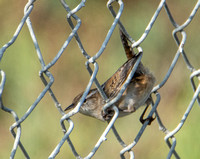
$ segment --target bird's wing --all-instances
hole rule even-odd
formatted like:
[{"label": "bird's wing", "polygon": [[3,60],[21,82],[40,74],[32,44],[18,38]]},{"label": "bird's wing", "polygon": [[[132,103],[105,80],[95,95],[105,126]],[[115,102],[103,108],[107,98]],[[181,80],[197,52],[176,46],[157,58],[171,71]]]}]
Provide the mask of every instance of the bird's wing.
[{"label": "bird's wing", "polygon": [[[126,80],[134,65],[137,60],[138,56],[137,54],[136,56],[130,59],[125,63],[110,77],[102,86],[103,89],[106,94],[110,99],[116,96],[121,89],[121,88]],[[139,75],[137,71],[136,71],[133,77],[135,77]]]}]

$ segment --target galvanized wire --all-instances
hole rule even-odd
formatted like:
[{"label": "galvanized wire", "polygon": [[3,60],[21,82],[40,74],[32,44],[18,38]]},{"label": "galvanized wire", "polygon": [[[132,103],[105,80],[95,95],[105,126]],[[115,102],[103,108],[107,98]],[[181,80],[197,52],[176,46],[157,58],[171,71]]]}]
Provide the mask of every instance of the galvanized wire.
[{"label": "galvanized wire", "polygon": [[[10,156],[11,159],[14,159],[18,145],[26,158],[30,158],[25,148],[20,139],[22,131],[21,129],[21,125],[29,116],[48,91],[58,110],[62,116],[60,122],[64,135],[53,151],[50,154],[49,159],[56,158],[56,157],[64,143],[67,141],[72,151],[73,155],[77,158],[84,158],[88,159],[93,157],[101,145],[106,139],[108,132],[112,129],[113,132],[117,140],[123,148],[120,152],[120,157],[125,158],[124,154],[128,151],[131,159],[135,158],[133,150],[134,146],[138,143],[149,122],[148,120],[144,123],[132,143],[127,145],[121,138],[114,125],[119,113],[117,108],[114,104],[122,95],[130,81],[136,70],[138,65],[141,60],[143,52],[140,45],[146,38],[151,30],[159,15],[161,10],[164,9],[169,18],[170,21],[174,28],[172,33],[176,44],[177,44],[177,50],[168,71],[162,81],[152,89],[152,95],[154,100],[151,104],[152,108],[148,115],[150,118],[154,113],[159,125],[159,129],[165,133],[165,141],[169,147],[169,152],[167,158],[171,158],[172,154],[176,158],[180,158],[178,153],[175,151],[176,143],[175,135],[181,129],[194,105],[196,100],[200,106],[200,82],[197,86],[193,79],[200,81],[200,69],[195,69],[190,62],[184,50],[184,46],[186,42],[187,35],[184,29],[188,26],[195,16],[200,6],[200,0],[198,0],[190,14],[183,24],[179,25],[174,19],[167,4],[166,0],[161,0],[157,8],[144,32],[138,40],[133,40],[131,36],[128,33],[120,20],[123,11],[124,5],[122,0],[109,0],[107,3],[107,7],[114,18],[113,22],[106,36],[106,37],[99,50],[92,58],[85,50],[78,35],[78,31],[81,25],[81,19],[75,14],[78,12],[85,6],[86,0],[82,0],[74,9],[71,9],[65,0],[60,0],[60,2],[66,11],[67,13],[67,21],[72,30],[70,34],[57,54],[47,65],[45,63],[29,17],[34,7],[35,0],[29,0],[24,9],[24,15],[15,32],[11,40],[0,49],[0,60],[2,59],[4,54],[8,48],[10,46],[14,43],[25,23],[26,22],[31,37],[41,66],[39,73],[39,75],[45,87],[27,111],[21,118],[12,110],[3,105],[2,94],[5,86],[6,74],[3,70],[0,70],[1,75],[0,92],[0,108],[4,111],[10,113],[13,117],[15,121],[10,128],[11,133],[15,139]],[[70,43],[74,36],[83,56],[87,59],[85,65],[91,77],[79,102],[73,110],[66,114],[62,109],[60,104],[51,88],[54,81],[54,76],[50,73],[49,69],[56,63]],[[137,61],[117,96],[110,101],[106,96],[99,83],[96,77],[99,69],[99,65],[96,61],[103,53],[117,25],[118,25],[132,44],[132,48],[136,48],[140,54]],[[102,97],[106,102],[103,109],[107,109],[108,107],[112,107],[114,111],[114,115],[102,134],[91,152],[86,157],[81,157],[78,153],[69,137],[74,127],[74,122],[69,118],[78,113],[93,83],[95,84]],[[159,91],[165,84],[172,73],[180,56],[182,56],[187,67],[191,73],[190,78],[194,94],[189,104],[186,108],[186,110],[180,122],[174,130],[168,130],[162,122],[158,112],[157,113],[157,108],[160,102],[161,98]],[[112,6],[114,2],[119,5],[119,9],[116,13]],[[66,120],[69,124],[69,128],[66,128],[65,124]],[[177,32],[181,34],[181,39],[177,36]],[[72,18],[77,23],[73,24]],[[93,71],[90,66],[90,65],[93,65]]]}]

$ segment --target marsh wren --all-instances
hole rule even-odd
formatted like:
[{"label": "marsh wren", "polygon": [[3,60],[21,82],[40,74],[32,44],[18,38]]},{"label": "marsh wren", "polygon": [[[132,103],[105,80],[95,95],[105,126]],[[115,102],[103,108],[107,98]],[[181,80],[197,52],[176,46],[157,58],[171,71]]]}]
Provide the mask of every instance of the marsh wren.
[{"label": "marsh wren", "polygon": [[[126,89],[119,100],[113,104],[118,107],[119,113],[119,117],[125,116],[130,114],[134,112],[141,106],[146,104],[149,105],[150,98],[150,94],[155,82],[155,78],[151,72],[146,68],[145,68],[141,62],[140,62],[131,80]],[[111,100],[116,97],[127,78],[137,60],[139,56],[134,53],[132,48],[128,43],[128,39],[120,29],[120,35],[123,46],[128,60],[102,85],[101,86],[107,97]],[[108,121],[113,117],[114,111],[110,108],[104,112],[103,107],[106,103],[103,99],[96,87],[95,89],[91,89],[86,97],[84,102],[80,108],[79,112],[85,115],[93,117],[98,119],[102,121]],[[68,110],[75,107],[84,93],[82,92],[74,98],[73,103],[64,110]]]}]

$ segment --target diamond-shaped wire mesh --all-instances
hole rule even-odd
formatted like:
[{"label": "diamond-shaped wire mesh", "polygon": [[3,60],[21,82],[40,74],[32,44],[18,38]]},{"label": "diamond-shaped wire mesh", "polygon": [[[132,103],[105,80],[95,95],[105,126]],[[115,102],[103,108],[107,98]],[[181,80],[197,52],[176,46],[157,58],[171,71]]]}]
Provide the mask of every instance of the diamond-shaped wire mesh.
[{"label": "diamond-shaped wire mesh", "polygon": [[[119,112],[115,105],[113,108],[115,113],[112,119],[107,126],[103,125],[104,132],[99,133],[97,128],[88,126],[92,123],[78,124],[76,117],[73,121],[73,117],[77,116],[80,108],[93,84],[94,84],[104,99],[107,100],[98,80],[102,78],[98,76],[103,66],[98,63],[102,64],[107,61],[98,61],[104,58],[108,58],[116,60],[118,55],[112,54],[104,56],[107,46],[110,52],[113,47],[117,50],[119,46],[109,46],[118,27],[121,28],[132,43],[132,48],[141,53],[145,59],[147,53],[149,58],[144,60],[150,65],[159,62],[156,66],[159,73],[154,72],[158,82],[152,91],[153,104],[148,116],[156,116],[156,120],[160,130],[165,134],[164,139],[169,148],[166,158],[179,158],[183,156],[180,151],[175,150],[177,143],[176,135],[184,132],[181,130],[187,119],[195,103],[200,104],[200,100],[199,96],[200,90],[200,69],[195,67],[192,61],[198,60],[199,56],[194,54],[191,50],[196,50],[198,55],[200,49],[198,43],[192,39],[192,35],[198,37],[198,28],[190,27],[193,21],[199,21],[198,10],[200,6],[200,1],[189,2],[184,1],[184,5],[180,5],[181,1],[173,2],[162,0],[155,3],[152,1],[144,2],[134,1],[110,0],[106,2],[92,2],[84,0],[80,2],[68,2],[63,0],[52,2],[45,2],[39,3],[39,1],[29,0],[24,7],[24,14],[15,32],[10,41],[1,47],[0,52],[1,67],[0,102],[2,120],[0,130],[3,131],[9,124],[11,118],[14,118],[14,123],[12,123],[9,129],[15,141],[1,142],[0,147],[9,144],[10,151],[10,158],[16,158],[17,154],[29,158],[35,158],[29,154],[32,139],[27,138],[26,129],[30,129],[36,132],[30,135],[38,140],[37,152],[41,158],[45,157],[39,153],[46,146],[49,153],[49,158],[86,158],[91,158],[99,151],[100,151],[96,156],[105,153],[101,150],[102,142],[113,140],[106,153],[112,156],[116,156],[111,149],[115,146],[114,140],[119,142],[122,148],[117,151],[120,158],[136,158],[139,149],[135,153],[136,146],[139,142],[142,145],[143,141],[138,142],[146,131],[148,127],[153,130],[157,125],[152,128],[148,126],[148,120],[142,126],[135,129],[131,136],[117,131],[114,125],[117,121]],[[67,87],[64,91],[72,99],[73,91],[80,90],[79,86],[75,88],[68,87],[71,76],[75,76],[76,83],[81,83],[81,74],[85,74],[88,78],[87,70],[90,74],[85,89],[84,84],[78,84],[86,90],[77,105],[72,111],[66,112],[62,111],[65,107],[59,100],[59,98],[66,99],[64,94],[54,91],[53,87],[61,74],[69,74],[67,79],[63,80],[60,89]],[[57,12],[59,18],[66,18],[67,23],[61,23],[72,30],[64,32],[56,30],[58,38],[64,34],[66,39],[62,42],[62,39],[51,39],[49,44],[45,44],[45,38],[49,38],[54,26],[48,26],[48,22],[55,22],[55,28],[59,30],[59,24],[51,16]],[[161,109],[165,115],[164,119],[171,118],[170,116],[179,112],[177,121],[172,119],[174,125],[171,129],[162,122],[167,123],[168,121],[161,120],[162,113],[157,110],[159,105],[169,105],[173,103],[173,107],[174,113],[168,111],[166,107]],[[103,27],[104,23],[103,20],[110,24],[103,29],[106,33],[103,42],[93,36],[93,40],[87,40],[87,33],[91,28],[94,34],[98,34],[98,27]],[[61,115],[60,122],[62,130],[50,124],[51,118],[54,118],[59,126],[59,118],[51,115],[44,115],[51,112],[52,106],[54,102],[56,109],[52,110],[57,112]],[[104,108],[111,107],[121,96],[127,85],[131,80],[128,78],[117,96],[113,99],[105,104]],[[30,79],[37,75],[29,72],[31,66],[36,67],[40,66],[39,71],[39,76],[44,86],[36,83]],[[39,129],[43,130],[47,134],[52,132],[57,133],[63,131],[64,135],[52,134],[51,139],[46,137],[44,144],[40,142],[41,138],[36,136],[40,136]],[[100,134],[99,138],[90,140],[93,145],[84,142],[92,128],[94,133]],[[1,42],[5,43],[4,35],[10,34],[13,30],[13,26],[5,27],[1,19],[2,30],[6,30],[1,37]],[[166,35],[160,35],[168,29],[171,32],[177,47],[173,44],[164,39]],[[39,111],[32,111],[40,105],[45,105],[47,99],[51,99],[46,97],[47,91],[52,99],[45,108],[40,109],[40,114],[35,116]],[[154,144],[156,137],[150,143],[149,149],[142,152],[149,156],[155,147]],[[57,53],[50,54],[52,46],[47,45],[55,45],[63,43]],[[49,32],[45,33],[37,31],[37,23],[41,27],[45,24]],[[148,47],[161,48],[162,52],[156,53],[148,53]],[[31,41],[35,48],[30,49],[29,52],[23,51],[27,46],[26,40]],[[27,68],[24,74],[7,70],[15,70],[14,67]],[[36,98],[32,97],[32,90],[36,90],[35,86],[40,87],[39,95]],[[179,98],[175,91],[179,88],[187,93],[180,93],[182,102],[175,102]],[[56,68],[58,63],[68,63],[68,68],[63,69],[63,64],[61,71]],[[72,47],[74,44],[74,39],[78,45],[80,54],[75,54]],[[90,54],[86,51],[86,47],[92,49],[99,46],[95,54]],[[10,106],[9,99],[16,95],[16,106]],[[156,22],[165,18],[166,25],[158,26]],[[50,130],[46,130],[47,126],[42,124],[43,119],[49,121]],[[197,125],[192,125],[192,133],[195,137],[195,131],[198,132]],[[111,139],[107,136],[111,129],[116,138]],[[166,97],[173,100],[163,104],[161,99]],[[130,127],[129,117],[124,119],[126,127]],[[84,132],[80,132],[75,128],[77,124],[83,128]],[[17,43],[18,38],[27,39],[21,44]],[[37,57],[29,56],[24,53],[31,54],[36,51]],[[18,90],[21,86],[27,93],[23,94]],[[145,140],[151,140],[148,131],[145,136]],[[190,87],[185,80],[186,75],[191,82]],[[130,78],[137,66],[137,63],[130,72]],[[2,1],[1,7],[5,8],[9,5]],[[24,32],[30,32],[29,38],[23,36]],[[38,123],[39,127],[35,126],[33,120],[39,119]],[[93,20],[88,20],[88,14],[92,13]],[[80,146],[86,152],[83,154],[79,153]],[[85,63],[77,62],[77,58],[82,58]],[[12,17],[19,17],[12,9]],[[43,21],[37,20],[37,16],[43,16]],[[10,135],[1,133],[1,139]],[[25,104],[29,103],[30,106],[22,106],[18,108],[20,104]],[[20,45],[18,49],[20,53],[15,50],[16,45]],[[136,20],[130,26],[129,24],[132,19]],[[193,147],[192,142],[188,142],[187,145]],[[194,45],[185,47],[188,41],[188,45],[192,43]],[[10,60],[7,54],[13,54]],[[181,18],[176,18],[179,11]],[[39,59],[39,63],[35,62],[36,57]],[[123,141],[122,138],[128,138],[128,141]],[[157,32],[156,37],[150,35]],[[109,68],[106,68],[103,72],[108,72]],[[179,104],[184,112],[175,109],[180,109]],[[157,158],[165,158],[165,156],[157,156]],[[102,10],[102,16],[97,10]],[[146,40],[149,44],[144,44],[144,48],[142,47]],[[52,3],[50,7],[48,9],[48,3]],[[9,52],[10,47],[15,49]],[[136,61],[139,63],[142,56]],[[57,140],[52,143],[53,137]],[[188,13],[187,18],[183,12]],[[172,52],[170,55],[166,56],[168,52]],[[45,7],[47,7],[48,12],[45,12]],[[24,30],[26,25],[29,30]],[[138,34],[133,29],[139,30]],[[157,37],[158,41],[152,42]],[[77,73],[78,68],[82,73]],[[180,69],[178,74],[175,69]],[[62,152],[67,151],[67,156]],[[154,3],[149,9],[150,3]],[[171,77],[174,81],[169,82]],[[107,7],[108,12],[104,13]],[[12,91],[17,93],[9,94]],[[141,27],[146,29],[141,31]],[[103,127],[99,123],[98,127]],[[88,150],[83,148],[88,146]],[[132,15],[123,15],[128,13]],[[131,36],[133,33],[137,35]],[[38,36],[40,40],[36,40]],[[171,65],[167,65],[170,61]],[[28,101],[32,101],[31,105]],[[95,119],[88,119],[87,121]],[[76,134],[74,138],[73,133]],[[12,142],[12,149],[10,146]]]}]

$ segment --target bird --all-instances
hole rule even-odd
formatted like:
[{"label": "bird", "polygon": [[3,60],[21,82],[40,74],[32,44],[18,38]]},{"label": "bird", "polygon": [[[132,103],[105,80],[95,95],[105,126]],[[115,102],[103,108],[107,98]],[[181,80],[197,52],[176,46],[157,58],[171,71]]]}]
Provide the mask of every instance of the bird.
[{"label": "bird", "polygon": [[[149,106],[152,100],[151,95],[150,97],[151,92],[156,80],[153,74],[149,70],[149,69],[144,66],[141,61],[140,62],[130,82],[120,98],[114,105],[118,108],[119,112],[119,117],[123,117],[133,113],[140,107],[143,105]],[[119,29],[122,44],[124,48],[127,59],[127,61],[109,78],[106,82],[101,85],[101,87],[108,99],[111,100],[117,96],[127,78],[129,74],[133,68],[139,56],[139,55],[134,52],[131,46],[128,41],[128,39],[121,29]],[[103,121],[110,121],[114,115],[114,111],[111,106],[104,112],[103,107],[106,103],[96,88],[90,90],[79,110],[80,113]],[[71,105],[64,109],[65,112],[71,109],[75,108],[83,94],[83,92],[76,96],[73,100]],[[147,119],[142,118],[139,119],[143,124]],[[150,118],[150,124],[155,118]],[[144,110],[146,113],[147,106]],[[144,111],[143,115],[144,117]]]}]

